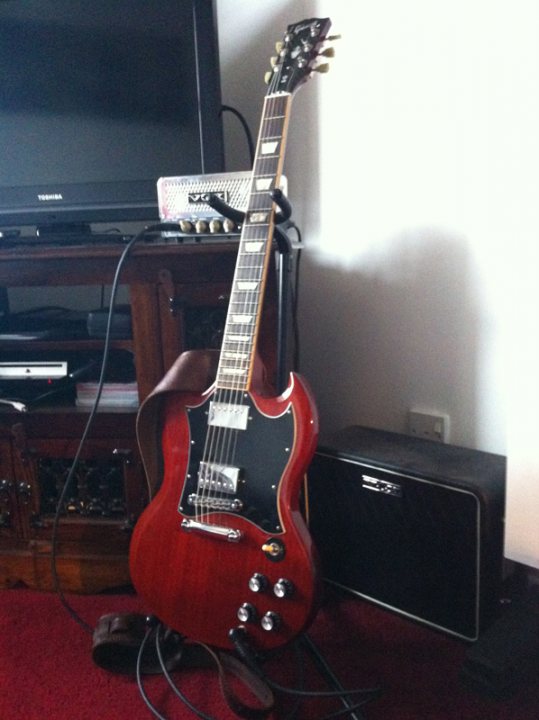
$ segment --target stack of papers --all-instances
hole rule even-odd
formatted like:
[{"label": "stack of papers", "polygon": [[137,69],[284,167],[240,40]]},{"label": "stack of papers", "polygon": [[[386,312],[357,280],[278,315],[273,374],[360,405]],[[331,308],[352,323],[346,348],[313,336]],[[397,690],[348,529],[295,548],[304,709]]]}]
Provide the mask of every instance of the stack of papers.
[{"label": "stack of papers", "polygon": [[[139,403],[138,386],[136,382],[126,383],[122,383],[104,382],[100,398],[99,406],[116,407],[138,407]],[[76,384],[76,405],[79,407],[91,407],[94,405],[98,390],[98,382],[82,382]]]}]

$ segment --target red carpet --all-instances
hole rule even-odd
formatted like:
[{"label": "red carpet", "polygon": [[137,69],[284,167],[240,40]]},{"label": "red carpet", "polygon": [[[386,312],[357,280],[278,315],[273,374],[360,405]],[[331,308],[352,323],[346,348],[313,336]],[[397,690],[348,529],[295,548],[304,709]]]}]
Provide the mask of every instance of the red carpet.
[{"label": "red carpet", "polygon": [[[539,681],[521,685],[517,695],[506,701],[490,700],[465,690],[458,677],[466,651],[466,644],[351,597],[337,602],[331,601],[322,609],[309,633],[346,687],[383,685],[383,694],[360,710],[367,720],[535,720],[539,715]],[[111,674],[95,666],[91,658],[91,638],[68,615],[56,596],[27,590],[0,591],[0,719],[5,720],[104,720],[142,720],[153,717],[144,705],[134,679]],[[234,717],[222,700],[215,674],[209,670],[186,670],[173,676],[193,704],[217,720],[228,720]],[[93,626],[101,615],[109,612],[144,611],[136,597],[124,595],[70,597],[70,602],[83,619]],[[148,692],[162,714],[171,720],[196,717],[172,693],[161,676],[147,679]],[[281,684],[293,685],[298,682],[295,652],[288,649],[268,667]],[[309,701],[301,704],[297,720],[314,720],[343,707],[338,701]],[[307,660],[306,683],[310,688],[324,686],[319,675]],[[287,713],[281,709],[273,718],[285,718]]]}]

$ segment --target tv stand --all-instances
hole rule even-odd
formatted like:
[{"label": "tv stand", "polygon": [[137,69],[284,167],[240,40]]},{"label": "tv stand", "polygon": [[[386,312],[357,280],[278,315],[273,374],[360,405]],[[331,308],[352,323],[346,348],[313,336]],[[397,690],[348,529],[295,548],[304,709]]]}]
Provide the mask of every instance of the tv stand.
[{"label": "tv stand", "polygon": [[36,227],[36,235],[45,239],[49,236],[76,235],[92,235],[91,225],[88,223],[55,223]]},{"label": "tv stand", "polygon": [[[122,271],[121,283],[127,285],[132,317],[133,340],[114,340],[111,347],[127,349],[134,353],[140,401],[150,393],[183,350],[216,346],[221,340],[214,322],[225,314],[238,250],[237,242],[209,244],[143,244],[135,246]],[[128,551],[130,530],[147,501],[146,482],[135,434],[136,409],[112,409],[99,412],[81,459],[73,494],[60,521],[57,565],[62,589],[77,592],[93,592],[129,584]],[[88,411],[71,405],[50,404],[23,414],[7,406],[0,408],[0,588],[22,583],[36,589],[52,589],[50,570],[51,530],[56,501],[85,425]],[[19,245],[0,249],[0,287],[110,285],[123,248],[116,243],[66,246]],[[276,376],[275,328],[277,323],[275,278],[269,278],[259,343],[270,378]],[[0,341],[0,352],[15,349],[22,354],[33,350],[95,351],[103,347],[103,340],[68,340]]]},{"label": "tv stand", "polygon": [[133,236],[114,229],[108,232],[93,232],[91,225],[86,223],[55,223],[37,227],[34,235],[22,235],[17,232],[4,238],[3,246],[30,245],[45,245],[74,246],[100,244],[127,243]]}]

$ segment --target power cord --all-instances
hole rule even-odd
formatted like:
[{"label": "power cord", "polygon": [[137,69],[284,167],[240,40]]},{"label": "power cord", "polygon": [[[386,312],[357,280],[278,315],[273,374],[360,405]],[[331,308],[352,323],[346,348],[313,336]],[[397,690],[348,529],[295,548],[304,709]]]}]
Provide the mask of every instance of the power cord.
[{"label": "power cord", "polygon": [[226,105],[222,105],[220,115],[222,115],[224,111],[230,112],[236,116],[239,120],[243,127],[245,133],[249,151],[250,160],[251,168],[254,163],[255,153],[255,149],[252,135],[249,127],[244,117],[236,108]]}]

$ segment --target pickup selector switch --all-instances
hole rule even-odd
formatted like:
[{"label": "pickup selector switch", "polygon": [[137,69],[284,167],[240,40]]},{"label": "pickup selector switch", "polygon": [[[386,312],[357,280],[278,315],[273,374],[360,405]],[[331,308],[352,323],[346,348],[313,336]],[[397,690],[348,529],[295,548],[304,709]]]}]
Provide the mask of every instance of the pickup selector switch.
[{"label": "pickup selector switch", "polygon": [[261,625],[264,630],[270,632],[277,630],[280,625],[281,619],[277,613],[273,611],[267,611],[261,619]]},{"label": "pickup selector switch", "polygon": [[281,578],[274,584],[273,591],[275,596],[279,598],[287,598],[292,596],[294,591],[294,587],[292,582],[285,578]]},{"label": "pickup selector switch", "polygon": [[253,622],[256,620],[257,614],[255,607],[249,603],[243,603],[237,611],[237,615],[238,619],[242,622]]},{"label": "pickup selector switch", "polygon": [[259,573],[255,573],[249,580],[249,587],[252,592],[258,593],[263,592],[267,588],[268,584],[267,578],[263,574]]}]

